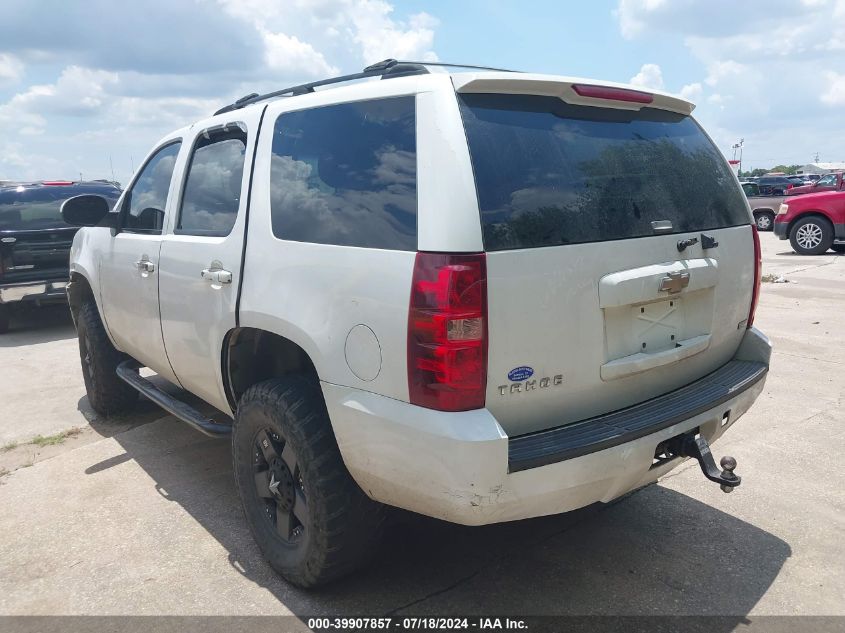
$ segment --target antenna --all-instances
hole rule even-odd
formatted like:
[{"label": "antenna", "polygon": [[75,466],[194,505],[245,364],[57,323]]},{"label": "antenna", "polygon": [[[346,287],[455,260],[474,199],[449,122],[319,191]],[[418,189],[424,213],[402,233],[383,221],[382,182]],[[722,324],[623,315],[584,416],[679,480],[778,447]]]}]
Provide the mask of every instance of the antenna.
[{"label": "antenna", "polygon": [[819,154],[817,151],[814,155],[814,163],[818,163],[819,161]]}]

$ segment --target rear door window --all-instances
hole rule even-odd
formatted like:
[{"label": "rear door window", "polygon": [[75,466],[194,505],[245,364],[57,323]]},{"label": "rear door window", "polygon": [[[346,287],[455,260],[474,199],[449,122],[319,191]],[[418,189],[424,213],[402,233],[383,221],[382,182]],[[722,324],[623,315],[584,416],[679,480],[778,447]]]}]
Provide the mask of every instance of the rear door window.
[{"label": "rear door window", "polygon": [[503,250],[634,238],[655,235],[653,223],[670,221],[673,233],[707,230],[750,223],[744,198],[723,156],[691,117],[651,108],[635,111],[568,105],[556,97],[513,95],[469,94],[458,96],[473,165],[486,250]]},{"label": "rear door window", "polygon": [[275,236],[285,240],[397,250],[416,250],[417,229],[415,99],[412,95],[321,107],[282,114],[276,121],[272,146],[271,185],[272,230]]},{"label": "rear door window", "polygon": [[174,233],[211,236],[227,236],[235,224],[240,203],[247,136],[245,131],[236,126],[226,129],[206,132],[200,136],[195,146],[188,169],[179,220]]}]

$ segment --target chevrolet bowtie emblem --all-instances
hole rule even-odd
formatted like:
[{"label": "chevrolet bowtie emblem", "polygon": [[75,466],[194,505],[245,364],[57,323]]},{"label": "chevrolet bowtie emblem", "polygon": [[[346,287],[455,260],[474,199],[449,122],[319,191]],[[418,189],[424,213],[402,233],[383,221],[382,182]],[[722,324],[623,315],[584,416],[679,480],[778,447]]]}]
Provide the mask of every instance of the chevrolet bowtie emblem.
[{"label": "chevrolet bowtie emblem", "polygon": [[672,294],[680,292],[681,290],[689,285],[690,275],[688,272],[671,272],[660,280],[659,291],[666,291]]}]

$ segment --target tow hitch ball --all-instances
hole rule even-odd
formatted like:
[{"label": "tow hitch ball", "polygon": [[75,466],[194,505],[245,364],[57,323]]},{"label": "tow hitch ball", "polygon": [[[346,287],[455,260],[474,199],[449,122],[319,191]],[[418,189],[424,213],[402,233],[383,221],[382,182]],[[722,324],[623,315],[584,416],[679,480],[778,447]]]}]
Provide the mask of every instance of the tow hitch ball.
[{"label": "tow hitch ball", "polygon": [[721,474],[716,465],[707,441],[701,436],[695,437],[691,435],[675,438],[671,448],[672,452],[679,456],[696,458],[705,477],[718,484],[723,492],[728,493],[741,484],[741,477],[733,473],[737,465],[736,459],[730,456],[721,457],[720,464],[722,468]]}]

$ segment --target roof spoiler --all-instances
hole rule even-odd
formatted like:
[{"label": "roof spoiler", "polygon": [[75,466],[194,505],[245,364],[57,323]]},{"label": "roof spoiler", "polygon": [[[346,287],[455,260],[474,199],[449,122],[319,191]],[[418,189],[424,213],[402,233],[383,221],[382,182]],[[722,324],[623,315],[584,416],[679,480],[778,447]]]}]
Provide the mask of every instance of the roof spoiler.
[{"label": "roof spoiler", "polygon": [[575,78],[523,73],[501,73],[489,72],[457,74],[452,77],[456,91],[460,93],[494,93],[555,96],[569,104],[594,106],[628,110],[639,110],[646,106],[688,115],[694,110],[694,104],[679,97],[659,91],[645,91],[635,86],[617,83]]}]

